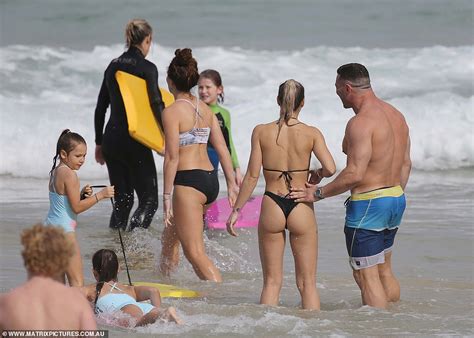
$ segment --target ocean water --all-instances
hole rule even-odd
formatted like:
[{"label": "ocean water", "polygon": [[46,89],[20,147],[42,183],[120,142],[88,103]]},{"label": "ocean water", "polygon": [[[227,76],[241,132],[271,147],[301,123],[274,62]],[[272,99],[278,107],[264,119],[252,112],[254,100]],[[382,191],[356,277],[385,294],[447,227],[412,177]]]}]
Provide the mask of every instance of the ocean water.
[{"label": "ocean water", "polygon": [[[368,67],[376,94],[394,105],[404,113],[410,128],[414,171],[407,188],[408,209],[397,238],[394,256],[394,269],[402,284],[402,301],[384,312],[360,306],[360,297],[347,262],[342,231],[345,196],[339,196],[316,204],[320,241],[318,276],[322,312],[299,311],[299,298],[294,282],[294,267],[290,250],[285,253],[285,274],[280,307],[272,308],[257,305],[262,281],[255,230],[245,230],[237,240],[219,232],[206,232],[206,245],[210,256],[222,271],[225,282],[220,286],[198,280],[187,261],[182,263],[168,282],[202,291],[207,295],[203,299],[164,301],[177,307],[186,324],[180,327],[169,324],[156,324],[132,333],[190,336],[336,336],[393,335],[397,336],[474,335],[473,257],[474,177],[474,129],[473,80],[474,76],[473,1],[409,0],[395,2],[387,0],[253,1],[116,1],[2,0],[0,4],[0,208],[0,290],[7,291],[25,279],[20,253],[19,233],[22,229],[42,220],[48,209],[47,182],[57,139],[62,129],[69,128],[82,134],[90,145],[87,163],[78,173],[82,183],[106,183],[107,171],[93,160],[94,142],[93,118],[96,99],[104,71],[109,62],[123,51],[123,26],[132,17],[146,17],[155,29],[155,41],[149,57],[159,68],[161,86],[165,87],[166,70],[176,48],[191,47],[201,69],[214,68],[220,71],[225,86],[226,106],[231,111],[233,136],[242,168],[247,165],[252,127],[278,118],[276,99],[278,85],[290,77],[300,81],[306,88],[306,103],[300,117],[304,122],[317,126],[323,133],[340,170],[346,160],[340,149],[346,123],[354,112],[344,109],[335,93],[334,84],[337,66],[350,62],[360,62]],[[156,270],[160,250],[161,212],[157,213],[151,229],[125,235],[133,279],[163,281]],[[78,234],[85,264],[87,281],[91,282],[90,261],[93,252],[102,247],[120,248],[116,234],[107,229],[110,205],[103,203],[79,216]],[[116,336],[128,336],[130,332],[113,328],[101,321]],[[156,155],[157,168],[160,175],[162,159]],[[262,180],[255,193],[264,192]]]},{"label": "ocean water", "polygon": [[[384,311],[361,306],[359,290],[353,279],[347,259],[343,231],[344,216],[343,195],[320,202],[315,206],[319,227],[319,254],[317,284],[321,299],[321,312],[300,310],[300,298],[295,285],[293,257],[287,247],[284,259],[284,276],[280,307],[267,307],[258,304],[262,283],[262,274],[259,259],[256,229],[239,230],[240,237],[234,238],[221,231],[205,231],[205,245],[209,256],[223,273],[224,282],[220,285],[198,280],[188,262],[183,260],[170,279],[163,279],[158,271],[162,217],[159,211],[150,229],[123,234],[132,281],[149,281],[172,284],[200,291],[204,297],[197,299],[163,299],[163,305],[176,307],[185,324],[180,326],[159,323],[135,330],[124,330],[112,327],[110,319],[99,319],[99,327],[110,330],[111,337],[148,336],[211,337],[309,337],[330,336],[335,337],[358,336],[474,336],[473,256],[472,227],[474,188],[474,176],[471,170],[456,170],[451,173],[418,171],[413,173],[407,189],[408,208],[397,236],[393,257],[393,267],[401,285],[401,301]],[[0,292],[7,291],[26,279],[21,257],[20,230],[44,219],[48,206],[45,190],[47,186],[46,179],[1,177],[0,182],[0,196],[2,221],[0,225]],[[113,249],[122,257],[118,234],[108,229],[110,203],[101,203],[80,215],[77,233],[83,257],[86,283],[92,283],[91,260],[94,251],[103,247]],[[127,281],[123,259],[118,280]],[[260,183],[255,193],[263,193],[263,187]],[[90,180],[95,184],[104,183],[100,180]]]}]

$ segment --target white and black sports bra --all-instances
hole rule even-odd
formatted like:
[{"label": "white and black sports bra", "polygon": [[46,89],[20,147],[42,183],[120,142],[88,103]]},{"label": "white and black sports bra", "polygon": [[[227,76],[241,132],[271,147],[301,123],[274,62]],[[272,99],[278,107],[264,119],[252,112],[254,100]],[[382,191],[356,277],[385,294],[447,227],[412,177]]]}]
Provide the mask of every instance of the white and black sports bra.
[{"label": "white and black sports bra", "polygon": [[211,129],[210,127],[201,127],[203,128],[196,127],[198,122],[198,118],[202,118],[199,111],[199,98],[197,98],[197,105],[195,106],[190,100],[184,99],[179,99],[175,100],[175,102],[179,101],[183,101],[187,102],[192,105],[195,111],[195,123],[192,129],[188,131],[179,134],[179,147],[196,144],[207,144],[209,137]]}]

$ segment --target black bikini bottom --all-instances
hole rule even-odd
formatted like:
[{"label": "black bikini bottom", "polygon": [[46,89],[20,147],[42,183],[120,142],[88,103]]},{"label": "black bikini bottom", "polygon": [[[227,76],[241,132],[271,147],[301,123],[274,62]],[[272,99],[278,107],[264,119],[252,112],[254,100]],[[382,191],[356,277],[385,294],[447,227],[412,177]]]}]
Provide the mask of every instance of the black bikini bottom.
[{"label": "black bikini bottom", "polygon": [[193,188],[201,192],[206,196],[207,200],[205,204],[211,203],[215,201],[219,193],[219,183],[217,174],[217,170],[209,171],[204,170],[200,169],[194,169],[190,170],[185,170],[177,171],[174,182],[174,185],[188,186]]},{"label": "black bikini bottom", "polygon": [[294,199],[283,197],[268,191],[265,191],[264,195],[265,195],[271,198],[281,209],[284,214],[286,219],[287,219],[291,212],[298,204]]}]

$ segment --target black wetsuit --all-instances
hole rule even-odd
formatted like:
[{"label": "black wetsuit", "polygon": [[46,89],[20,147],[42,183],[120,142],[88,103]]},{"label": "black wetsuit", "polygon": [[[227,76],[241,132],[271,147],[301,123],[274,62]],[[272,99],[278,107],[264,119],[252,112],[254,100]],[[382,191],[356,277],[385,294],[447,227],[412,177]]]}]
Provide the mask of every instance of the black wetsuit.
[{"label": "black wetsuit", "polygon": [[[126,228],[129,215],[133,205],[134,191],[137,193],[139,204],[130,221],[130,230],[136,227],[148,228],[158,207],[158,198],[157,175],[152,150],[131,138],[128,131],[128,123],[124,105],[118,84],[115,78],[116,71],[120,70],[145,79],[147,84],[148,94],[153,112],[157,120],[162,125],[161,114],[164,108],[164,104],[158,86],[158,72],[156,66],[145,58],[141,51],[134,46],[117,58],[111,61],[104,74],[104,79],[101,87],[95,112],[95,143],[102,146],[102,152],[108,168],[110,183],[115,186],[115,209],[112,214],[109,227],[116,228]],[[104,132],[105,113],[110,103],[111,108],[110,117]]]}]

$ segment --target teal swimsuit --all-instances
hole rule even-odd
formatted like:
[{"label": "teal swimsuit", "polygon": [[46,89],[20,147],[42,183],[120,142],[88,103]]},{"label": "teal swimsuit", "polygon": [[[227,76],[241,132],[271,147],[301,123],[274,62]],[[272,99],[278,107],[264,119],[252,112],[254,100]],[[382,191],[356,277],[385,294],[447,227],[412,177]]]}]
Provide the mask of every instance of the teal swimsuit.
[{"label": "teal swimsuit", "polygon": [[44,225],[52,225],[62,227],[66,233],[69,232],[74,232],[77,225],[77,214],[73,212],[69,201],[67,196],[65,195],[58,194],[55,189],[55,178],[56,170],[60,168],[59,165],[54,171],[52,177],[50,181],[50,189],[53,191],[49,191],[50,208],[47,216],[44,222]]},{"label": "teal swimsuit", "polygon": [[[104,283],[111,286],[111,292],[101,297],[97,300],[96,307],[99,313],[113,313],[120,310],[124,307],[128,305],[134,305],[140,308],[143,314],[144,315],[151,311],[155,307],[148,303],[144,303],[138,302],[132,297],[116,286],[117,282],[112,285],[107,282]],[[123,293],[111,293],[115,289]]]}]

